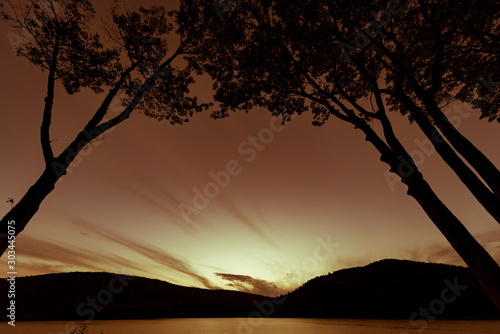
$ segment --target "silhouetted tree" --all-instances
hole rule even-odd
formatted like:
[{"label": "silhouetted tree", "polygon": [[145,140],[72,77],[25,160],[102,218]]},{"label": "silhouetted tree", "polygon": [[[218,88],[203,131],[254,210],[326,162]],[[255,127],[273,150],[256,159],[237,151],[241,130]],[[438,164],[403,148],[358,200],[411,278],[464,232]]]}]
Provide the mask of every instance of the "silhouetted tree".
[{"label": "silhouetted tree", "polygon": [[[15,221],[15,235],[19,234],[37,211],[41,203],[54,188],[57,181],[68,172],[68,167],[81,151],[108,131],[126,120],[135,109],[141,110],[150,117],[167,120],[173,124],[181,124],[196,112],[206,109],[208,105],[198,103],[196,97],[190,97],[188,87],[194,80],[189,69],[174,66],[173,61],[192,49],[192,38],[182,36],[176,48],[169,52],[166,38],[175,29],[168,19],[169,14],[163,7],[141,8],[136,11],[125,11],[114,5],[111,17],[105,28],[112,42],[104,46],[100,35],[91,32],[89,27],[96,12],[89,0],[53,0],[41,1],[31,0],[22,6],[10,1],[0,1],[0,15],[4,21],[21,30],[23,37],[10,38],[17,46],[17,53],[47,73],[47,89],[40,132],[40,137],[45,167],[38,179],[0,222],[1,233],[0,254],[8,247],[7,232],[9,222]],[[102,103],[82,129],[61,153],[55,154],[51,148],[50,129],[57,82],[61,83],[68,94],[74,94],[87,87],[96,93],[103,93]],[[123,100],[120,109],[114,114],[110,109],[113,99],[119,97]]]},{"label": "silhouetted tree", "polygon": [[192,65],[200,71],[207,71],[214,80],[215,98],[219,103],[219,109],[212,116],[216,118],[228,116],[230,110],[247,111],[257,106],[272,110],[279,107],[288,111],[284,122],[294,113],[299,114],[309,110],[314,114],[314,125],[321,125],[331,117],[350,123],[365,135],[366,140],[376,148],[381,158],[408,188],[408,194],[414,198],[470,268],[500,310],[500,267],[434,192],[397,136],[388,115],[389,110],[408,115],[431,141],[436,150],[489,213],[500,223],[500,174],[497,168],[469,141],[454,126],[443,113],[443,107],[455,100],[471,102],[490,120],[499,120],[499,92],[493,84],[488,100],[477,95],[478,76],[488,77],[491,82],[499,78],[499,3],[487,1],[444,1],[418,0],[403,2],[392,0],[376,1],[294,0],[207,1],[182,1],[179,20],[183,32],[205,28],[205,34],[198,44],[198,54],[191,56]]}]

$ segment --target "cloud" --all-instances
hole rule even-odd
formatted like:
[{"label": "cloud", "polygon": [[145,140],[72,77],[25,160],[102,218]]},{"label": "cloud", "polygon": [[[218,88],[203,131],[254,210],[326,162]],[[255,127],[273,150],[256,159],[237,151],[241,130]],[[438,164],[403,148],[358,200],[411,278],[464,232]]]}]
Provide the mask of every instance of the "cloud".
[{"label": "cloud", "polygon": [[148,246],[119,235],[115,233],[83,221],[76,221],[75,224],[80,226],[93,233],[105,239],[109,242],[121,245],[138,253],[146,257],[164,267],[169,268],[189,276],[193,278],[205,287],[209,289],[217,289],[219,287],[210,282],[207,278],[202,276],[195,271],[188,261],[175,256],[157,247],[149,245]]},{"label": "cloud", "polygon": [[227,285],[236,289],[239,291],[244,292],[261,295],[265,296],[274,297],[281,295],[283,291],[278,284],[259,279],[256,279],[250,276],[244,275],[239,275],[224,273],[217,273],[216,271],[215,275],[220,278],[229,282]]},{"label": "cloud", "polygon": [[172,189],[170,185],[165,185],[152,175],[142,173],[133,167],[129,166],[135,178],[123,178],[113,170],[108,171],[106,177],[110,183],[119,190],[123,194],[127,194],[127,197],[135,196],[140,206],[149,210],[156,210],[164,216],[166,221],[175,222],[180,227],[185,229],[189,226],[184,221],[179,212],[178,206],[183,200],[182,196],[178,195],[179,191],[167,191]]},{"label": "cloud", "polygon": [[232,201],[227,200],[223,201],[225,210],[227,214],[231,214],[235,218],[238,223],[242,223],[258,235],[268,242],[272,242],[269,237],[261,227],[255,223],[255,219],[251,219],[239,206],[235,205]]},{"label": "cloud", "polygon": [[28,234],[24,234],[19,236],[16,242],[19,256],[22,260],[20,263],[21,270],[29,272],[33,274],[52,272],[63,272],[87,270],[96,271],[105,271],[105,263],[113,263],[118,266],[130,266],[130,261],[119,256],[108,253],[103,254],[98,252],[82,248],[59,241],[55,241],[47,238],[42,239]]},{"label": "cloud", "polygon": [[[466,266],[466,264],[454,249],[446,243],[432,244],[413,249],[408,252],[412,260],[439,263],[444,263],[462,266]],[[500,230],[497,230],[479,234],[475,236],[476,239],[497,262],[500,262]]]},{"label": "cloud", "polygon": [[[30,275],[52,272],[91,271],[109,271],[118,268],[132,270],[145,276],[158,277],[149,267],[149,273],[143,264],[138,263],[137,258],[123,257],[115,253],[107,251],[101,248],[95,250],[85,249],[76,245],[34,236],[27,234],[23,234],[18,238],[17,245],[18,252],[22,259],[19,263],[22,271]],[[107,249],[117,249],[115,245],[120,245],[136,253],[146,257],[164,272],[169,270],[189,276],[204,287],[210,289],[220,289],[220,287],[214,284],[207,278],[199,274],[190,264],[188,260],[175,256],[160,248],[135,241],[113,232],[81,220],[73,219],[74,224],[84,229],[85,233],[91,233],[102,238]]]}]

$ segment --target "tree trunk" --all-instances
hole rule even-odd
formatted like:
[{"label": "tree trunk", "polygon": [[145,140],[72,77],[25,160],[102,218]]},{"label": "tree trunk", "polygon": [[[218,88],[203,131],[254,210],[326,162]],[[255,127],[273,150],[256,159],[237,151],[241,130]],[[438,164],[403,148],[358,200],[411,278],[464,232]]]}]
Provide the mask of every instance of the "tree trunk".
[{"label": "tree trunk", "polygon": [[[381,155],[381,160],[391,166],[391,171],[397,174],[408,187],[408,194],[416,200],[432,221],[471,270],[500,313],[500,267],[490,255],[474,238],[460,221],[446,206],[433,191],[398,140],[394,136],[390,124],[383,124],[385,136],[391,144],[390,148],[365,121],[358,118],[352,122],[366,134],[366,140],[372,143]],[[404,160],[407,164],[406,171],[401,167]]]},{"label": "tree trunk", "polygon": [[464,261],[474,274],[500,312],[500,267],[488,253],[475,239],[463,225],[437,196],[426,181],[425,181],[420,173],[415,173],[404,181],[408,186],[408,194],[417,200],[417,201],[437,227]]},{"label": "tree trunk", "polygon": [[478,201],[495,220],[500,224],[500,199],[496,197],[494,193],[489,189],[463,161],[455,152],[452,148],[441,136],[435,127],[420,110],[416,110],[416,106],[412,105],[408,102],[406,106],[422,131],[430,141],[436,150],[436,151],[455,173]]},{"label": "tree trunk", "polygon": [[9,221],[15,221],[15,224],[11,224],[15,229],[14,235],[18,235],[25,227],[38,210],[40,205],[50,192],[55,188],[55,184],[62,174],[58,174],[49,165],[44,171],[39,178],[29,189],[19,202],[5,215],[0,222],[0,256],[3,254],[9,245],[7,237]]},{"label": "tree trunk", "polygon": [[476,170],[479,175],[487,184],[500,201],[500,172],[492,162],[473,144],[465,137],[451,124],[446,116],[436,104],[428,98],[424,99],[424,103],[431,117],[447,139],[460,155],[464,157],[469,164]]}]

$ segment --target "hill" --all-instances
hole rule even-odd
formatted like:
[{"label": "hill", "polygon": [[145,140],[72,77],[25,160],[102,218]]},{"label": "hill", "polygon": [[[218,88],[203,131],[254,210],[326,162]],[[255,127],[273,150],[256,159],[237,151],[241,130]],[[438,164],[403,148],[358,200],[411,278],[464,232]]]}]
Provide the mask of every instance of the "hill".
[{"label": "hill", "polygon": [[[16,278],[16,320],[70,320],[165,318],[192,317],[245,317],[258,314],[274,317],[355,318],[387,318],[416,319],[455,318],[484,319],[499,318],[498,313],[469,270],[465,268],[447,265],[397,260],[382,260],[363,267],[345,269],[323,276],[312,279],[296,290],[274,301],[266,297],[233,291],[199,289],[179,286],[158,280],[105,273],[66,273]],[[7,291],[7,281],[3,278],[0,282],[0,291]],[[6,292],[1,299],[7,299]]]},{"label": "hill", "polygon": [[[427,318],[498,318],[498,312],[468,268],[448,265],[388,259],[379,261],[366,266],[341,270],[330,274],[312,279],[287,296],[287,300],[276,312],[276,316],[297,317],[344,318],[409,318],[413,315],[414,319]],[[428,308],[427,316],[424,314]]]},{"label": "hill", "polygon": [[[75,272],[16,278],[16,320],[71,320],[166,318],[191,317],[235,317],[249,312],[253,301],[264,297],[235,291],[211,290],[178,286],[164,281],[131,276],[118,275],[107,273],[93,273]],[[0,283],[0,291],[7,291],[7,281],[3,278]]]}]

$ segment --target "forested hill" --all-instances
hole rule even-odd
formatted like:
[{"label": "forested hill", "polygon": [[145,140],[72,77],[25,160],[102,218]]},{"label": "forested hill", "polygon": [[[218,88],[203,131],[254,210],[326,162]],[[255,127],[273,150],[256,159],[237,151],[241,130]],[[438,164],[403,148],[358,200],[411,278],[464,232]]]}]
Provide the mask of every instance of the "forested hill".
[{"label": "forested hill", "polygon": [[[436,318],[498,318],[498,313],[468,269],[454,266],[397,260],[382,260],[366,266],[340,270],[311,280],[290,294],[274,300],[269,298],[235,291],[212,290],[184,287],[157,280],[106,273],[66,273],[16,278],[16,320],[77,320],[151,318],[204,317],[244,317],[260,315],[267,317],[367,318],[395,318],[432,321]],[[7,281],[3,278],[0,282],[0,291],[8,291]]]},{"label": "forested hill", "polygon": [[341,270],[330,274],[312,279],[288,296],[286,301],[281,308],[277,309],[276,315],[293,317],[356,318],[399,318],[430,319],[441,317],[448,318],[486,318],[499,316],[497,311],[469,269],[450,265],[427,263],[399,260],[382,260],[366,266]]}]

